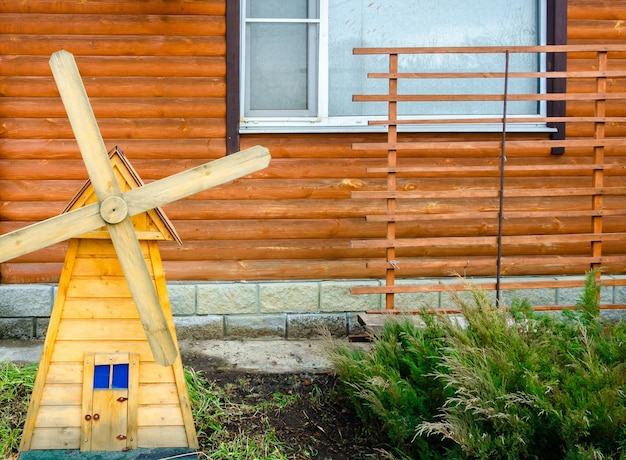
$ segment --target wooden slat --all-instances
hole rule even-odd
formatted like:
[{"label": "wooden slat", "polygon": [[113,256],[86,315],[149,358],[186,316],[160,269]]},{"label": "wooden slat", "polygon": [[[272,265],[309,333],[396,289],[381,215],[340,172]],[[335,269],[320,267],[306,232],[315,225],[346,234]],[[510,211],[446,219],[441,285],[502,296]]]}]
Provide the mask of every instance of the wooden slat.
[{"label": "wooden slat", "polygon": [[180,408],[177,404],[172,406],[162,405],[140,405],[138,412],[138,423],[139,427],[158,426],[183,426],[183,421]]},{"label": "wooden slat", "polygon": [[176,385],[172,383],[152,383],[150,384],[141,384],[139,387],[139,405],[145,406],[166,405],[174,405],[178,403],[178,397]]},{"label": "wooden slat", "polygon": [[[91,100],[95,104],[99,98],[113,98],[121,104],[125,102],[124,98],[145,98],[145,102],[155,104],[154,100],[148,101],[152,98],[172,98],[174,103],[177,98],[188,103],[197,99],[199,103],[210,98],[224,98],[226,86],[224,77],[219,76],[211,77],[197,77],[191,76],[179,77],[153,76],[149,77],[137,76],[125,76],[106,76],[86,77],[84,83]],[[48,77],[18,75],[0,77],[0,93],[6,97],[5,103],[15,105],[15,101],[26,103],[30,101],[39,102],[56,96],[57,91],[52,79]],[[162,66],[183,64],[162,60]]]},{"label": "wooden slat", "polygon": [[[559,172],[576,173],[588,173],[600,169],[610,171],[626,171],[626,166],[622,164],[593,164],[582,164],[516,165],[509,165],[505,166],[505,174],[518,173],[546,173],[552,175]],[[373,173],[385,173],[389,172],[404,173],[408,172],[415,173],[421,173],[425,175],[436,173],[445,173],[449,174],[458,172],[465,174],[476,172],[488,172],[495,173],[500,171],[500,167],[495,165],[469,166],[450,166],[444,167],[427,165],[418,167],[401,167],[389,168],[385,167],[375,168],[367,168],[367,171]]]},{"label": "wooden slat", "polygon": [[103,36],[92,35],[87,42],[82,36],[36,35],[15,35],[0,35],[0,54],[14,55],[43,54],[49,55],[61,49],[65,49],[78,56],[83,55],[94,55],[113,56],[127,53],[129,44],[131,42],[135,55],[160,56],[225,56],[225,37],[194,37],[192,41],[187,37],[176,36],[162,37],[125,35]]},{"label": "wooden slat", "polygon": [[[368,268],[379,269],[395,268],[401,271],[405,269],[416,268],[447,268],[450,270],[460,270],[479,267],[488,267],[495,268],[496,261],[496,257],[475,257],[471,259],[459,259],[443,258],[439,260],[425,259],[398,259],[392,264],[382,261],[367,262]],[[556,256],[506,256],[502,258],[502,266],[509,267],[528,265],[558,265],[562,266],[566,265],[583,264],[588,265],[592,263],[602,264],[611,263],[626,264],[626,256],[603,256],[599,257],[587,256],[577,256],[560,255]]]},{"label": "wooden slat", "polygon": [[563,71],[529,72],[510,72],[506,74],[503,72],[422,72],[371,72],[367,74],[367,78],[378,79],[483,79],[490,79],[494,78],[503,79],[506,75],[509,79],[522,78],[595,78],[599,77],[608,78],[613,78],[626,77],[626,71],[622,70],[587,70],[585,71]]},{"label": "wooden slat", "polygon": [[60,2],[52,0],[30,0],[26,2],[3,2],[0,6],[0,13],[48,13],[52,11],[62,14],[72,13],[107,14],[154,14],[163,15],[190,14],[225,15],[225,5],[223,0],[190,0],[180,1],[156,0],[145,3],[132,0],[100,0],[96,2],[72,3]]},{"label": "wooden slat", "polygon": [[[492,101],[503,101],[505,97],[501,94],[484,94],[474,93],[472,94],[404,94],[394,95],[378,94],[354,95],[352,100],[356,102],[425,102],[429,101],[433,102]],[[626,93],[613,93],[598,92],[594,93],[543,93],[521,94],[507,94],[507,100],[512,101],[568,101],[572,100],[581,101],[610,100],[622,100],[626,99]]]},{"label": "wooden slat", "polygon": [[[397,294],[404,293],[433,292],[441,292],[450,290],[461,291],[469,290],[477,287],[486,290],[495,290],[495,283],[442,283],[440,284],[410,285],[380,286],[358,286],[350,288],[351,294],[379,294],[392,292]],[[533,289],[552,288],[558,287],[563,288],[574,288],[584,286],[584,280],[561,280],[518,282],[507,282],[506,280],[501,283],[501,288],[505,290]]]},{"label": "wooden slat", "polygon": [[182,426],[177,426],[164,425],[160,426],[152,426],[146,427],[140,426],[138,430],[138,447],[156,448],[163,447],[188,447],[186,432]]},{"label": "wooden slat", "polygon": [[585,40],[588,36],[593,36],[597,39],[604,40],[621,40],[622,32],[622,28],[618,22],[617,26],[614,21],[609,21],[590,19],[579,20],[579,19],[570,21],[568,27],[568,40],[573,40],[580,39]]},{"label": "wooden slat", "polygon": [[[365,149],[373,149],[386,150],[390,149],[399,150],[431,150],[435,151],[442,150],[473,150],[489,148],[498,149],[502,146],[500,141],[481,141],[469,142],[459,139],[459,142],[435,142],[431,141],[421,142],[372,143],[358,143],[352,144],[352,148],[356,150]],[[545,147],[593,147],[597,145],[610,146],[608,145],[619,146],[624,145],[625,138],[606,138],[604,139],[587,139],[543,140],[513,140],[507,141],[507,148],[531,148],[540,146]]]},{"label": "wooden slat", "polygon": [[82,386],[80,383],[70,384],[56,384],[48,383],[44,388],[41,402],[42,406],[76,406],[81,404]]},{"label": "wooden slat", "polygon": [[[125,98],[121,97],[91,97],[90,99],[94,112],[99,119],[112,118],[224,118],[226,113],[224,98],[194,97],[182,97],[150,98],[139,97]],[[41,97],[36,98],[28,97],[15,97],[6,99],[0,107],[0,118],[63,118],[66,112],[57,98]]]},{"label": "wooden slat", "polygon": [[[369,120],[368,124],[373,126],[378,125],[450,125],[460,124],[462,125],[469,124],[491,124],[502,123],[502,118],[491,117],[489,118],[427,118],[413,119],[389,120],[385,119],[381,120]],[[507,123],[531,124],[565,122],[572,123],[593,123],[597,122],[618,123],[622,123],[626,122],[626,117],[621,117],[615,116],[611,117],[575,116],[567,116],[563,117],[507,117]],[[480,125],[476,129],[480,130]]]},{"label": "wooden slat", "polygon": [[81,415],[81,405],[67,406],[54,406],[41,406],[37,417],[36,428],[53,428],[57,427],[76,428],[80,427]]},{"label": "wooden slat", "polygon": [[58,340],[74,341],[107,340],[115,341],[124,340],[130,341],[137,340],[146,340],[146,335],[141,323],[138,319],[99,319],[97,322],[90,319],[79,319],[73,320],[65,319],[59,324]]},{"label": "wooden slat", "polygon": [[[451,220],[459,219],[468,220],[478,219],[482,220],[487,219],[498,219],[499,213],[495,211],[475,211],[473,212],[454,212],[442,214],[433,213],[397,215],[392,216],[383,214],[366,216],[367,222],[386,222],[390,221],[399,222]],[[553,218],[576,217],[609,216],[626,216],[626,210],[549,210],[544,211],[505,211],[503,215],[505,219],[526,219],[538,217],[548,217]]]},{"label": "wooden slat", "polygon": [[55,14],[30,13],[27,17],[20,13],[4,13],[2,17],[3,23],[3,33],[19,35],[45,35],[49,34],[70,35],[113,35],[117,34],[143,36],[149,35],[176,36],[224,36],[226,31],[224,16],[204,15],[169,15],[161,14],[157,15],[143,14],[136,16],[129,14],[107,15],[99,14],[83,14],[80,10],[70,14],[56,13],[56,8],[52,8]]},{"label": "wooden slat", "polygon": [[[351,194],[353,198],[366,199],[383,199],[387,198],[404,199],[423,199],[434,198],[438,199],[453,198],[489,198],[499,196],[499,190],[481,189],[475,189],[471,190],[461,190],[441,191],[437,190],[429,191],[356,191]],[[558,188],[529,189],[507,189],[503,192],[505,197],[542,197],[555,196],[560,197],[606,195],[622,195],[626,194],[626,187],[592,187],[568,189]]]},{"label": "wooden slat", "polygon": [[355,48],[352,53],[356,55],[381,54],[490,54],[498,53],[502,54],[506,52],[515,53],[543,53],[548,51],[557,53],[561,52],[574,53],[584,52],[593,53],[600,51],[603,52],[616,52],[625,51],[626,47],[622,44],[577,44],[571,45],[534,46],[487,46],[435,47],[387,47]]},{"label": "wooden slat", "polygon": [[616,2],[613,0],[578,0],[568,5],[568,17],[570,20],[579,19],[587,19],[591,18],[607,20],[607,21],[618,20],[626,17],[626,5],[621,2]]},{"label": "wooden slat", "polygon": [[45,428],[38,428],[33,435],[31,444],[30,445],[30,450],[40,450],[59,449],[60,445],[64,449],[79,449],[80,445],[80,428],[76,427],[49,427]]},{"label": "wooden slat", "polygon": [[[400,247],[434,247],[443,246],[450,247],[454,246],[457,247],[481,245],[495,248],[497,241],[495,234],[494,236],[437,237],[433,238],[410,238],[391,240],[378,239],[362,240],[352,240],[351,246],[357,248],[361,247],[377,248],[383,248],[391,246]],[[582,243],[596,241],[618,241],[623,239],[622,233],[604,233],[598,234],[590,233],[582,234],[525,235],[502,236],[502,244],[507,245],[537,245],[557,243]]]},{"label": "wooden slat", "polygon": [[175,384],[175,380],[172,367],[164,367],[152,362],[148,362],[142,361],[139,370],[139,381],[140,385],[151,385],[159,383],[162,384]]},{"label": "wooden slat", "polygon": [[153,356],[147,341],[135,341],[113,342],[108,340],[98,341],[93,340],[79,341],[73,340],[71,341],[57,341],[52,352],[52,363],[71,362],[82,360],[84,354],[84,350],[98,350],[99,353],[114,353],[122,349],[131,353],[135,352],[140,354],[140,361],[154,362]]},{"label": "wooden slat", "polygon": [[[77,58],[83,77],[113,77],[118,80],[122,78],[135,77],[145,78],[182,77],[224,77],[226,73],[224,56],[177,56],[122,55],[118,54],[109,56],[93,56],[89,55],[77,56]],[[50,80],[50,72],[48,64],[49,54],[39,55],[25,54],[21,55],[10,55],[0,57],[5,65],[0,66],[0,76],[19,77],[44,77]],[[87,78],[86,84],[91,80]]]},{"label": "wooden slat", "polygon": [[[99,127],[104,138],[122,137],[175,139],[182,135],[192,138],[224,138],[225,124],[222,119],[212,118],[192,118],[188,119],[176,118],[134,118],[130,119],[104,118],[99,121]],[[20,139],[24,138],[45,139],[53,137],[68,139],[73,139],[71,128],[66,118],[0,118],[0,136],[10,139]]]}]

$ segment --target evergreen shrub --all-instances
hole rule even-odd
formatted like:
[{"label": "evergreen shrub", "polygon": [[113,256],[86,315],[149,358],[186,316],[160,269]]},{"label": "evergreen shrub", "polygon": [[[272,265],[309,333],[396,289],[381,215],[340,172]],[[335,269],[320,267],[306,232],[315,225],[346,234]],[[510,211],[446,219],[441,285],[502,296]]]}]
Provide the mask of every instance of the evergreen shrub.
[{"label": "evergreen shrub", "polygon": [[593,272],[587,275],[585,287],[575,310],[564,310],[561,314],[535,313],[527,302],[517,302],[510,308],[496,308],[485,292],[471,286],[471,296],[454,295],[456,303],[462,311],[463,319],[422,311],[424,325],[418,326],[409,319],[388,322],[380,335],[375,338],[370,351],[356,350],[347,345],[332,345],[331,354],[341,382],[341,391],[354,407],[365,425],[374,433],[383,434],[387,442],[401,456],[424,459],[448,458],[531,459],[583,459],[626,458],[626,322],[608,322],[599,315],[599,288]]}]

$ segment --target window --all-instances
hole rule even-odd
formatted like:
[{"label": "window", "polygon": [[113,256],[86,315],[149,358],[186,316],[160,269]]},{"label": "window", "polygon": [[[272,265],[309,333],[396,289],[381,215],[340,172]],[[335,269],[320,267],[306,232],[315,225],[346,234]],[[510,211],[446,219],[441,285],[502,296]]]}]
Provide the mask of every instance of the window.
[{"label": "window", "polygon": [[94,374],[93,389],[128,389],[129,373],[129,364],[114,364],[112,365],[107,364],[103,365],[94,365]]},{"label": "window", "polygon": [[[351,51],[356,47],[385,47],[534,45],[546,43],[547,0],[476,0],[469,2],[454,0],[288,0],[241,0],[241,104],[240,131],[249,131],[368,130],[377,128],[367,126],[367,119],[385,116],[386,104],[352,102],[352,94],[386,93],[385,81],[367,80],[367,72],[387,70],[384,57],[354,56]],[[469,60],[461,56],[428,55],[424,56],[407,56],[399,62],[402,71],[490,70],[503,72],[504,57],[487,55]],[[477,104],[447,105],[405,103],[400,108],[400,115],[439,115],[460,117],[476,115]],[[434,84],[440,94],[453,89],[456,81],[402,81],[399,89],[402,93],[432,91]],[[546,63],[531,54],[510,63],[510,71],[535,71],[544,69]],[[546,113],[543,105],[525,102],[510,106],[511,114],[531,116]],[[527,92],[545,91],[544,83],[535,79],[520,80],[510,91]],[[474,86],[463,91],[493,93],[498,80],[476,81]],[[478,115],[498,115],[502,105],[492,103],[492,107],[481,105]]]}]

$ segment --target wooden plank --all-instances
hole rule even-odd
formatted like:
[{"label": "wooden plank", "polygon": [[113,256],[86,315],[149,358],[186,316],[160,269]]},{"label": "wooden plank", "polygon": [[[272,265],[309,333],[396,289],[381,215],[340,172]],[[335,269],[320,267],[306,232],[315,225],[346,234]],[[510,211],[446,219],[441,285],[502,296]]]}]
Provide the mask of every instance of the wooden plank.
[{"label": "wooden plank", "polygon": [[140,357],[137,353],[131,353],[129,356],[129,368],[128,395],[127,407],[126,448],[133,450],[138,448],[138,414],[139,400],[141,395],[139,381]]},{"label": "wooden plank", "polygon": [[82,279],[76,278],[69,281],[68,292],[68,298],[77,298],[84,299],[95,298],[100,299],[105,298],[132,299],[130,291],[126,279],[122,278],[112,279],[114,278],[104,279],[98,282],[94,282],[94,279]]},{"label": "wooden plank", "polygon": [[[620,164],[586,164],[582,165],[530,165],[526,166],[510,165],[505,168],[505,176],[516,176],[523,174],[538,176],[548,175],[552,176],[556,175],[589,174],[596,170],[604,170],[609,171],[622,172],[626,170],[624,166]],[[389,168],[381,167],[367,168],[367,173],[386,173],[390,172],[401,173],[411,173],[421,176],[436,176],[441,173],[449,175],[458,175],[467,177],[473,173],[483,173],[490,176],[500,172],[498,166],[492,165],[476,166],[456,165],[451,165],[447,167],[433,166],[413,166]]]},{"label": "wooden plank", "polygon": [[81,413],[82,413],[80,404],[73,406],[41,406],[37,416],[36,429],[43,428],[56,428],[60,427],[73,428],[79,428],[82,418]]},{"label": "wooden plank", "polygon": [[90,319],[63,319],[59,325],[58,340],[77,341],[100,340],[109,340],[113,341],[120,340],[130,341],[135,340],[146,340],[146,335],[142,326],[141,322],[136,319],[101,318],[97,322]]},{"label": "wooden plank", "polygon": [[[151,77],[155,79],[166,77],[225,77],[225,63],[224,56],[167,56],[126,55],[96,56],[87,55],[78,57],[81,67],[81,71],[84,77],[95,76],[113,77],[117,80],[130,77]],[[4,55],[2,59],[11,65],[0,66],[0,75],[11,76],[23,76],[44,77],[51,82],[48,61],[49,55],[27,55]]]},{"label": "wooden plank", "polygon": [[[172,118],[138,118],[126,119],[110,118],[100,120],[99,124],[102,135],[106,138],[131,137],[142,139],[164,138],[168,139],[187,138],[223,138],[225,133],[225,123],[223,119],[209,118],[192,118],[188,119]],[[38,139],[58,138],[71,139],[73,135],[69,124],[65,118],[50,118],[46,119],[32,118],[0,118],[0,133],[4,138],[11,139],[33,138]]]},{"label": "wooden plank", "polygon": [[138,390],[138,404],[142,406],[173,405],[177,404],[179,401],[176,384],[172,383],[165,383],[157,382],[159,383],[140,384]]},{"label": "wooden plank", "polygon": [[626,16],[626,5],[620,2],[616,2],[612,0],[578,0],[569,5],[568,10],[568,16],[570,20],[579,19],[587,19],[591,18],[607,20],[619,20]]},{"label": "wooden plank", "polygon": [[165,447],[188,447],[187,439],[184,427],[180,426],[163,425],[161,426],[140,426],[138,430],[138,447],[154,448]]},{"label": "wooden plank", "polygon": [[71,298],[66,300],[64,308],[64,319],[108,319],[112,318],[123,319],[135,319],[139,318],[134,302],[131,298],[96,298],[87,299]]},{"label": "wooden plank", "polygon": [[52,0],[30,0],[26,3],[22,2],[3,2],[0,6],[0,13],[46,13],[53,11],[64,14],[80,12],[92,14],[115,14],[119,15],[130,14],[151,14],[166,15],[186,14],[225,15],[225,6],[223,0],[188,0],[180,1],[158,0],[144,4],[131,0],[100,0],[96,2],[85,2],[84,4],[62,3]]},{"label": "wooden plank", "polygon": [[474,46],[446,47],[385,47],[355,48],[352,53],[356,55],[381,54],[473,54],[491,54],[498,53],[502,54],[506,52],[515,53],[533,53],[556,52],[596,52],[600,51],[615,52],[626,51],[626,47],[622,44],[590,44],[585,44],[561,45],[539,46]]},{"label": "wooden plank", "polygon": [[[116,258],[79,258],[76,262],[76,268],[78,276],[82,278],[97,278],[102,281],[106,282],[110,279],[114,282],[116,278],[121,278],[124,276],[119,262]],[[80,297],[81,293],[76,293],[76,296]],[[94,284],[100,281],[92,281]]]},{"label": "wooden plank", "polygon": [[[351,99],[355,102],[426,102],[430,101],[434,102],[489,101],[503,101],[505,97],[501,94],[485,94],[471,93],[469,94],[402,94],[398,95],[378,94],[354,95]],[[597,92],[593,93],[543,93],[521,94],[508,94],[507,99],[511,101],[568,101],[572,100],[581,101],[610,100],[622,100],[626,99],[626,93],[610,93]]]},{"label": "wooden plank", "polygon": [[[498,141],[477,141],[471,142],[460,140],[456,142],[439,142],[435,141],[417,142],[373,143],[356,143],[352,144],[352,148],[356,150],[365,149],[373,149],[386,150],[390,149],[399,150],[429,150],[436,151],[452,149],[457,150],[472,150],[488,148],[499,149],[502,144]],[[624,138],[605,138],[603,139],[587,139],[543,140],[513,140],[507,141],[507,148],[519,148],[543,146],[544,147],[593,147],[599,145],[605,146],[612,145],[624,145]]]},{"label": "wooden plank", "polygon": [[172,405],[162,405],[140,405],[138,411],[138,425],[140,428],[152,426],[183,426],[183,419],[180,407],[178,404]]},{"label": "wooden plank", "polygon": [[168,367],[160,366],[153,362],[146,362],[142,360],[139,370],[139,379],[140,385],[167,384],[175,384],[175,379],[172,367]]},{"label": "wooden plank", "polygon": [[79,449],[80,445],[80,429],[77,427],[48,427],[44,428],[38,428],[34,434],[30,445],[32,450],[74,449]]},{"label": "wooden plank", "polygon": [[[472,190],[448,190],[442,191],[436,190],[432,191],[428,190],[424,191],[355,191],[351,194],[353,198],[368,199],[392,198],[399,199],[425,199],[434,198],[438,199],[453,198],[491,198],[499,196],[499,190],[479,189]],[[570,189],[566,188],[547,187],[538,189],[505,189],[504,194],[505,197],[523,197],[556,196],[560,197],[573,196],[616,195],[626,195],[626,187],[591,187]]]},{"label": "wooden plank", "polygon": [[99,353],[114,353],[120,350],[124,350],[133,353],[139,353],[141,361],[155,362],[153,356],[147,341],[122,341],[114,342],[107,340],[97,341],[93,340],[79,341],[75,340],[69,341],[59,341],[56,342],[51,358],[51,362],[59,364],[62,362],[73,362],[82,360],[83,356],[86,351],[96,351]]},{"label": "wooden plank", "polygon": [[136,55],[161,56],[225,56],[225,37],[196,37],[191,41],[186,36],[171,36],[167,37],[123,35],[90,36],[89,42],[80,36],[62,35],[0,35],[0,54],[14,55],[27,54],[33,54],[33,50],[37,49],[37,54],[52,54],[58,50],[65,49],[78,56],[83,55],[94,55],[113,56],[127,53],[131,42],[133,51]]},{"label": "wooden plank", "polygon": [[81,408],[82,416],[80,422],[80,452],[91,451],[93,432],[93,425],[90,419],[87,418],[86,415],[93,415],[94,384],[95,364],[95,353],[87,350],[83,357],[83,388],[81,404]]},{"label": "wooden plank", "polygon": [[[447,283],[423,285],[406,285],[384,286],[358,286],[350,288],[351,294],[379,294],[392,292],[396,294],[407,293],[430,292],[441,292],[450,290],[461,291],[465,291],[477,287],[486,290],[495,290],[495,282],[493,283],[475,283],[471,284],[467,283]],[[501,283],[501,289],[510,290],[543,288],[568,287],[580,287],[584,285],[584,280],[549,280],[551,281],[507,282],[505,281]]]},{"label": "wooden plank", "polygon": [[118,34],[142,36],[152,35],[161,36],[192,36],[196,37],[219,36],[224,36],[226,32],[225,19],[224,15],[186,15],[182,14],[170,15],[161,14],[155,15],[142,13],[141,15],[123,14],[112,15],[108,14],[84,14],[79,10],[70,14],[56,13],[56,8],[52,8],[55,14],[31,13],[26,16],[20,13],[3,13],[3,33],[19,35],[46,35],[50,34],[69,35],[114,35]]},{"label": "wooden plank", "polygon": [[[411,238],[391,240],[386,240],[382,239],[360,240],[352,241],[352,247],[387,247],[390,245],[397,247],[436,247],[442,245],[447,247],[456,246],[467,246],[482,245],[491,247],[495,247],[496,241],[496,235],[492,236],[443,237],[427,238]],[[579,234],[553,234],[531,235],[506,235],[502,237],[502,244],[506,245],[515,244],[519,244],[536,245],[558,243],[581,243],[593,241],[618,241],[623,239],[622,233],[600,233],[596,234],[592,233],[581,233]]]},{"label": "wooden plank", "polygon": [[[468,212],[432,213],[397,215],[392,216],[383,214],[366,216],[367,222],[385,222],[390,221],[401,222],[424,221],[451,220],[457,219],[470,220],[477,219],[481,220],[490,219],[495,219],[499,217],[499,213],[495,211],[473,211]],[[552,218],[575,217],[610,216],[621,216],[626,215],[626,210],[557,210],[547,211],[505,211],[503,215],[505,219],[526,219],[538,217],[548,217]]]},{"label": "wooden plank", "polygon": [[50,363],[46,379],[46,385],[65,384],[82,384],[83,380],[83,365],[82,358],[80,362]]},{"label": "wooden plank", "polygon": [[621,27],[616,27],[615,21],[611,21],[591,19],[578,19],[568,21],[568,39],[587,39],[592,35],[594,39],[607,40],[615,39],[620,40],[622,33]]},{"label": "wooden plank", "polygon": [[[192,118],[224,118],[226,113],[226,108],[223,98],[209,97],[144,97],[125,98],[121,96],[113,97],[94,97],[90,98],[95,114],[100,118]],[[0,118],[62,118],[65,113],[63,106],[59,104],[57,98],[40,97],[36,98],[28,97],[12,97],[6,99],[0,107]]]},{"label": "wooden plank", "polygon": [[[463,72],[459,71],[441,72],[369,72],[366,78],[379,79],[483,79],[490,79],[494,78],[501,79],[507,76],[512,80],[518,78],[612,78],[626,77],[626,71],[622,70],[585,70],[583,71],[555,71],[533,72],[510,72],[506,74],[503,72]],[[525,121],[530,121],[527,117]]]},{"label": "wooden plank", "polygon": [[47,383],[44,388],[41,403],[42,406],[58,406],[63,405],[71,406],[80,405],[82,401],[82,384],[57,384]]},{"label": "wooden plank", "polygon": [[[225,94],[225,80],[224,76],[204,77],[187,76],[183,77],[171,76],[99,76],[85,77],[85,87],[92,100],[99,98],[116,98],[121,102],[130,97],[144,98],[148,100],[152,98],[186,98],[193,100],[206,98],[215,105],[211,98],[223,98]],[[19,98],[25,101],[37,101],[32,98],[51,98],[58,94],[52,78],[41,76],[25,76],[19,75],[0,77],[0,92],[5,95],[7,103],[15,104],[14,98]],[[168,62],[164,57],[161,65],[183,65],[183,63]],[[142,73],[146,73],[145,69],[138,69]],[[100,109],[95,112],[99,113]]]},{"label": "wooden plank", "polygon": [[[428,259],[407,259],[399,258],[394,261],[394,264],[384,261],[374,261],[366,263],[369,268],[380,269],[385,269],[394,268],[400,271],[410,268],[449,268],[450,271],[454,270],[461,271],[477,267],[495,267],[496,261],[496,257],[474,257],[471,259],[458,259],[444,258],[438,260]],[[506,256],[501,259],[504,267],[520,265],[561,265],[559,266],[579,264],[602,263],[605,259],[608,261],[626,263],[626,256],[623,257],[619,256],[612,258],[610,256],[604,257],[559,255],[557,256]]]}]

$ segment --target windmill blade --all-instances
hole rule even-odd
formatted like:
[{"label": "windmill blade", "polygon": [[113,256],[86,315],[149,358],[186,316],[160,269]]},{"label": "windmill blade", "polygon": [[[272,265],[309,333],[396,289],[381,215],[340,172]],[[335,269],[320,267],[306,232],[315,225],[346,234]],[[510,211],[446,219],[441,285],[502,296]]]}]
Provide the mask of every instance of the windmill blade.
[{"label": "windmill blade", "polygon": [[172,365],[178,353],[162,310],[127,209],[127,205],[121,197],[121,191],[118,184],[79,72],[72,54],[65,51],[58,51],[51,56],[50,65],[92,184],[100,205],[100,213],[107,225],[111,238],[135,303],[156,362],[165,366]]},{"label": "windmill blade", "polygon": [[104,226],[105,222],[100,215],[99,204],[93,204],[88,206],[72,211],[0,236],[0,263],[65,240]]},{"label": "windmill blade", "polygon": [[[265,168],[269,164],[270,156],[266,148],[260,146],[256,146],[219,159],[123,193],[122,198],[126,202],[129,216],[139,214],[206,189],[214,187]],[[100,213],[100,204],[96,203],[31,225],[7,234],[0,236],[0,263],[99,228],[107,225]]]},{"label": "windmill blade", "polygon": [[120,196],[121,192],[113,171],[104,143],[73,55],[67,51],[61,50],[52,54],[49,63],[83,159],[90,179],[99,202],[112,195]]},{"label": "windmill blade", "polygon": [[271,158],[268,150],[260,145],[230,155],[151,183],[135,189],[130,190],[122,195],[128,206],[128,211],[131,216],[166,204],[186,197],[204,190],[233,180],[267,167]]},{"label": "windmill blade", "polygon": [[133,298],[140,316],[142,324],[156,362],[164,366],[168,366],[172,364],[178,355],[178,351],[172,337],[149,271],[147,267],[141,248],[130,219],[126,218],[118,224],[108,225],[108,229]]}]

